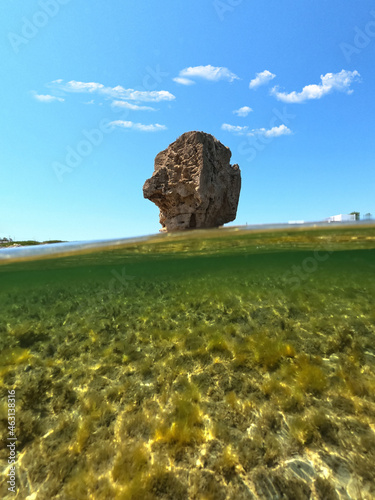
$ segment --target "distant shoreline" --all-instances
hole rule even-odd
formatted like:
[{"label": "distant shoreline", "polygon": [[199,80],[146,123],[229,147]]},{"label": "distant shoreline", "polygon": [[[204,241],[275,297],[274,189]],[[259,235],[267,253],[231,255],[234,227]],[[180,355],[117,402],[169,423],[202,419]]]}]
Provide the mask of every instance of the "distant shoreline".
[{"label": "distant shoreline", "polygon": [[7,241],[0,241],[0,248],[7,248],[16,247],[31,246],[42,245],[46,244],[65,243],[64,241],[60,240],[52,240],[41,242],[36,241],[32,240],[20,241],[15,241],[9,240]]}]

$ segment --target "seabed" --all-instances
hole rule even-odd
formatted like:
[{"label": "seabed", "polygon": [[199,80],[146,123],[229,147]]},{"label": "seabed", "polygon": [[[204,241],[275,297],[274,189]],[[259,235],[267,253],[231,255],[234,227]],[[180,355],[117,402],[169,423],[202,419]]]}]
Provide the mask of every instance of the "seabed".
[{"label": "seabed", "polygon": [[32,500],[57,499],[175,500],[316,499],[374,499],[375,493],[375,225],[366,225],[268,230],[226,229],[160,236],[77,252],[69,251],[58,257],[9,253],[0,266],[0,435],[8,435],[7,391],[16,390],[16,496],[7,490],[8,452],[4,438],[0,444],[1,476],[0,497]]}]

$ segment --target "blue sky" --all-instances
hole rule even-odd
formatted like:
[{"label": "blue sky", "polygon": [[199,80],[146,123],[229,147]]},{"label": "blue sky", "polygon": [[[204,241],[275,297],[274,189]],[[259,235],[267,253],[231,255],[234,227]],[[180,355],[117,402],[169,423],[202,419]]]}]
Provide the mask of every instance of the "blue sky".
[{"label": "blue sky", "polygon": [[155,156],[184,132],[198,129],[212,134],[232,150],[232,163],[239,163],[242,174],[242,191],[235,225],[323,219],[328,216],[354,211],[375,213],[374,193],[375,183],[375,7],[372,1],[304,0],[175,0],[131,2],[120,0],[86,2],[82,0],[5,0],[0,4],[1,62],[0,105],[1,151],[0,235],[20,239],[51,239],[80,240],[125,237],[155,233],[159,231],[158,208],[142,197],[143,182],[152,175]]}]

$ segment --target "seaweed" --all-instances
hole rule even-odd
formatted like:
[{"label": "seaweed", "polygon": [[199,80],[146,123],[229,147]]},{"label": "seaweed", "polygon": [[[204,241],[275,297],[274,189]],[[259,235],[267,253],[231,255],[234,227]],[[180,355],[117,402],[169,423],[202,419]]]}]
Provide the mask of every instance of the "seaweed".
[{"label": "seaweed", "polygon": [[[42,497],[135,499],[244,498],[250,493],[242,478],[260,495],[335,497],[337,477],[343,471],[358,484],[359,491],[371,491],[375,441],[372,423],[375,417],[374,308],[375,285],[369,267],[374,257],[373,249],[333,253],[323,267],[292,291],[287,272],[312,252],[282,252],[279,245],[300,247],[331,239],[350,246],[353,233],[337,230],[334,237],[323,231],[295,234],[231,237],[212,247],[203,239],[148,244],[130,249],[39,263],[21,263],[14,275],[4,269],[0,293],[1,314],[0,329],[0,390],[4,400],[10,387],[16,389],[18,469],[21,480],[19,495],[25,498],[37,490]],[[126,261],[136,279],[126,286],[110,290],[111,271]],[[6,406],[0,406],[0,428],[6,433]],[[300,473],[295,461],[306,465],[307,480],[296,479]],[[272,252],[256,249],[267,241]],[[307,457],[313,457],[313,465],[307,463]]]}]

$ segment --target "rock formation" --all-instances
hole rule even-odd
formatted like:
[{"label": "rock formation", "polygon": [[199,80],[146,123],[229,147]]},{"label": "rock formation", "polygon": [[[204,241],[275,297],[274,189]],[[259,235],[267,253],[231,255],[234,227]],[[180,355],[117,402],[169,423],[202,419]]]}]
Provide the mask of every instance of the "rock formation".
[{"label": "rock formation", "polygon": [[235,219],[241,186],[241,177],[239,165],[230,165],[231,151],[211,135],[203,132],[192,131],[182,135],[166,149],[158,154],[155,159],[154,171],[152,177],[147,179],[143,187],[144,197],[155,203],[160,208],[160,223],[165,231],[174,231],[192,228],[205,228],[216,227]]}]

